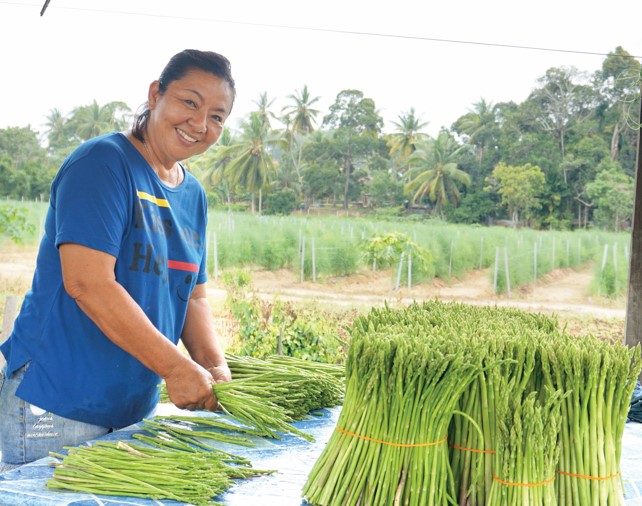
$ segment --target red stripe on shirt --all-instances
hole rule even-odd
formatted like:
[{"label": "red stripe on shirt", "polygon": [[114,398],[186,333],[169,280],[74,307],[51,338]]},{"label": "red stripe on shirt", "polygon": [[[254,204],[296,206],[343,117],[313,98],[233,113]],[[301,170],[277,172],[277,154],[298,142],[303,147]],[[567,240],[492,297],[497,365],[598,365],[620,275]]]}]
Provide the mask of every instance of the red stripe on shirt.
[{"label": "red stripe on shirt", "polygon": [[168,268],[173,269],[192,272],[198,272],[199,270],[198,265],[190,263],[172,260],[168,260]]}]

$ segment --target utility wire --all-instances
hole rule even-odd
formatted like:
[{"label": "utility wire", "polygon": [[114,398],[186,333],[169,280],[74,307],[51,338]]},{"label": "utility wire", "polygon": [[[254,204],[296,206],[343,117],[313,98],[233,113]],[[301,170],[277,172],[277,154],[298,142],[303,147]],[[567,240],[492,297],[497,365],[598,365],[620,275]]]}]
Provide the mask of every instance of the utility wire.
[{"label": "utility wire", "polygon": [[41,18],[44,14],[50,2],[50,0],[46,0],[40,12],[40,13]]},{"label": "utility wire", "polygon": [[[205,18],[138,12],[133,12],[102,9],[92,9],[81,7],[54,6],[55,9],[75,11],[81,11],[105,14],[116,14],[178,20],[221,23],[222,24],[233,24],[247,26],[316,32],[362,36],[411,40],[481,46],[536,51],[552,52],[598,56],[609,56],[609,53],[533,46],[450,39],[394,34],[375,32],[369,32],[350,30],[344,30],[303,26],[266,23],[260,23],[221,19]],[[0,4],[25,6],[24,4],[10,1],[0,1]],[[630,55],[629,58],[642,59],[642,56]],[[50,2],[47,0],[42,10],[42,14]]]}]

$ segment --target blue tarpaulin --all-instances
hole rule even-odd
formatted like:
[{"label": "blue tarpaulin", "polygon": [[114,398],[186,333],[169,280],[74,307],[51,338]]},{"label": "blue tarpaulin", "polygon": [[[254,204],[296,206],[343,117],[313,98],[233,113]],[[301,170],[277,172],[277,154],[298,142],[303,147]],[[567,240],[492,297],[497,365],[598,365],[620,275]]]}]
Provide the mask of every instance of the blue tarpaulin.
[{"label": "blue tarpaulin", "polygon": [[[319,410],[320,416],[293,424],[315,437],[315,442],[311,443],[295,436],[285,435],[279,440],[256,438],[257,447],[251,448],[220,444],[221,449],[249,458],[254,467],[262,469],[277,469],[278,473],[271,475],[239,480],[233,488],[215,499],[224,504],[232,506],[300,506],[308,504],[301,499],[301,491],[308,474],[336,426],[340,408]],[[54,472],[50,464],[54,459],[46,458],[21,467],[0,476],[0,506],[167,506],[181,504],[174,501],[98,496],[89,494],[60,492],[47,489],[46,482]],[[628,422],[625,427],[621,464],[625,495],[625,506],[642,506],[642,423]],[[103,440],[130,440],[135,432],[140,432],[138,425],[104,436]]]}]

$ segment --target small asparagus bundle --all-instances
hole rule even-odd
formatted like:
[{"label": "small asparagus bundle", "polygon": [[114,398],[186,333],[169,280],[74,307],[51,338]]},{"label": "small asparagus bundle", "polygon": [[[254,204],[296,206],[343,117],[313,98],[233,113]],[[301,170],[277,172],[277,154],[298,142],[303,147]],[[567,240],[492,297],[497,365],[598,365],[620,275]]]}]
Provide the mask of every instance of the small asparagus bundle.
[{"label": "small asparagus bundle", "polygon": [[162,499],[169,499],[201,506],[218,504],[212,499],[230,488],[233,483],[229,475],[235,472],[234,468],[223,463],[219,460],[204,457],[202,453],[192,453],[180,451],[162,451],[120,442],[100,442],[93,446],[84,446],[76,448],[67,448],[68,455],[51,453],[63,461],[55,464],[54,476],[46,482],[50,489],[80,491],[97,494]]},{"label": "small asparagus bundle", "polygon": [[[228,355],[225,357],[234,379],[245,379],[263,375],[281,373],[291,381],[298,379],[289,385],[303,391],[302,395],[292,396],[288,399],[279,400],[277,404],[285,406],[293,420],[301,420],[307,417],[312,410],[340,405],[343,402],[345,367],[341,365],[316,362],[285,356],[274,355],[265,360],[247,356]],[[294,400],[299,399],[301,404],[297,405]]]},{"label": "small asparagus bundle", "polygon": [[454,332],[436,332],[429,323],[430,313],[419,305],[414,304],[402,310],[372,308],[369,314],[355,319],[346,365],[346,396],[336,429],[310,473],[302,491],[304,498],[312,504],[325,506],[366,504],[370,506],[401,504],[412,506],[441,506],[454,501],[454,489],[450,474],[446,434],[459,397],[482,367],[479,350],[464,343],[465,339]]},{"label": "small asparagus bundle", "polygon": [[265,359],[260,359],[255,357],[226,354],[226,360],[232,372],[233,377],[237,378],[256,375],[276,370],[277,369],[281,370],[285,369],[291,372],[307,372],[313,374],[326,374],[331,376],[340,380],[345,377],[345,369],[344,365],[312,361],[284,355],[273,355]]},{"label": "small asparagus bundle", "polygon": [[[232,373],[233,380],[229,385],[217,384],[214,388],[215,393],[220,392],[225,401],[221,402],[221,396],[217,395],[220,403],[231,416],[250,425],[243,429],[221,421],[207,424],[223,429],[240,430],[257,435],[275,437],[274,430],[283,430],[305,437],[284,423],[302,420],[309,417],[312,410],[340,405],[343,401],[345,368],[341,365],[313,362],[286,356],[273,356],[265,360],[252,357],[231,355],[227,354],[226,359]],[[242,406],[237,405],[239,395],[249,400],[250,404],[246,408],[257,413],[242,413]],[[260,412],[269,418],[281,418],[276,427],[271,427],[268,419],[261,422]],[[164,383],[159,386],[161,401],[169,402],[166,391],[166,387]],[[258,405],[256,401],[262,399],[267,401],[264,406]],[[180,417],[173,417],[176,421]]]},{"label": "small asparagus bundle", "polygon": [[132,437],[150,446],[161,450],[170,451],[178,451],[196,454],[200,454],[206,458],[211,458],[235,466],[251,467],[251,463],[247,458],[232,454],[207,444],[195,437],[166,431],[161,429],[155,429],[143,424],[142,429],[145,433],[135,433]]},{"label": "small asparagus bundle", "polygon": [[556,485],[558,503],[563,506],[586,505],[606,506],[623,504],[624,499],[620,470],[623,434],[633,391],[642,367],[642,360],[639,345],[632,349],[621,343],[610,343],[589,335],[582,338],[574,338],[564,335],[543,347],[543,372],[546,382],[553,388],[562,390],[570,394],[562,405],[562,425],[560,435],[561,454]]},{"label": "small asparagus bundle", "polygon": [[[496,415],[497,423],[496,452],[494,457],[495,471],[487,504],[489,506],[555,506],[557,502],[554,481],[560,451],[557,443],[561,420],[561,406],[563,399],[562,392],[547,390],[544,396],[535,391],[526,394],[522,401],[522,395],[504,395],[496,400],[497,411]],[[511,391],[505,377],[497,382],[504,382],[506,392]]]},{"label": "small asparagus bundle", "polygon": [[309,441],[314,441],[313,437],[294,427],[291,422],[301,419],[309,412],[309,399],[314,399],[315,385],[325,380],[302,378],[301,375],[280,372],[276,371],[213,385],[213,389],[223,412],[243,424],[256,430],[259,435],[279,439],[279,432],[292,434],[303,438]]}]

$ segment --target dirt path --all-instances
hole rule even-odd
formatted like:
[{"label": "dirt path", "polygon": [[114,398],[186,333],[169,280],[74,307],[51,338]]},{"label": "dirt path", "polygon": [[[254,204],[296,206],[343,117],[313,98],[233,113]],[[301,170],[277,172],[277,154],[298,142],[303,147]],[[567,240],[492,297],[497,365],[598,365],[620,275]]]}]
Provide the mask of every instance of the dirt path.
[{"label": "dirt path", "polygon": [[[410,288],[402,286],[396,291],[394,275],[391,271],[365,272],[353,276],[332,278],[315,283],[309,281],[301,282],[296,274],[288,270],[272,271],[256,270],[252,272],[252,284],[256,293],[263,298],[278,297],[294,301],[309,301],[338,306],[371,306],[386,303],[404,303],[432,299],[487,305],[509,306],[547,313],[585,315],[591,317],[625,319],[625,300],[598,299],[589,295],[589,290],[593,277],[592,266],[586,266],[578,270],[568,269],[556,271],[543,277],[536,285],[526,286],[512,292],[510,296],[496,296],[493,292],[491,273],[487,270],[470,271],[461,279],[448,283],[438,279]],[[0,284],[16,284],[28,287],[35,264],[36,250],[10,250],[0,252]],[[224,300],[226,295],[222,280],[210,280],[208,289],[211,296],[219,300]]]},{"label": "dirt path", "polygon": [[[392,272],[365,273],[353,276],[326,280],[322,283],[302,282],[290,271],[253,271],[252,283],[257,294],[265,298],[279,297],[295,301],[313,301],[344,306],[369,306],[387,303],[408,303],[414,300],[440,299],[446,301],[459,301],[473,304],[507,306],[547,313],[584,315],[600,318],[625,318],[625,300],[597,300],[589,295],[590,285],[593,279],[592,267],[588,266],[579,270],[566,269],[547,275],[534,286],[524,287],[512,292],[510,296],[496,296],[493,291],[491,272],[487,270],[469,272],[461,279],[449,284],[438,279],[412,288],[402,287],[395,291]],[[215,287],[222,289],[221,283],[213,282]]]}]

